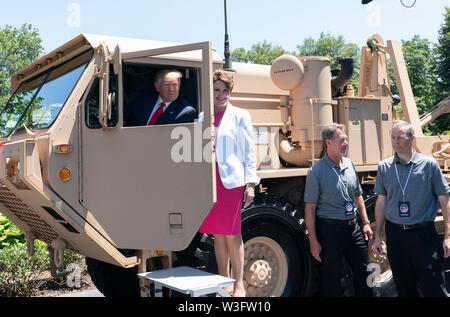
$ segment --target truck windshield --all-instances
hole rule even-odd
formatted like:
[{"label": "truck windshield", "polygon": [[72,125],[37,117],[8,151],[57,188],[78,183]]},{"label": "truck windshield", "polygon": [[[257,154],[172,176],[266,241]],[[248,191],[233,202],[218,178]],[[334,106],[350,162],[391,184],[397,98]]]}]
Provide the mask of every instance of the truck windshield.
[{"label": "truck windshield", "polygon": [[[83,54],[70,61],[53,68],[48,71],[22,83],[3,108],[0,114],[0,137],[6,137],[12,134],[17,134],[24,133],[25,129],[23,125],[30,129],[44,129],[49,127],[55,120],[79,79],[85,68],[87,63],[86,57],[83,58]],[[26,89],[33,86],[39,88],[31,89]]]}]

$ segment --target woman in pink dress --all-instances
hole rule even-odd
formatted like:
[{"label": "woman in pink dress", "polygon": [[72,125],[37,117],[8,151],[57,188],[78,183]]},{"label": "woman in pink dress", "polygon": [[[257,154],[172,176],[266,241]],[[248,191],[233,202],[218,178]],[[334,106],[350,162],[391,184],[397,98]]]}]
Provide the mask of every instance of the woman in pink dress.
[{"label": "woman in pink dress", "polygon": [[229,277],[229,267],[230,259],[234,280],[233,297],[245,297],[245,291],[243,283],[244,249],[241,232],[241,207],[245,208],[250,205],[254,197],[254,189],[259,180],[256,174],[256,159],[250,115],[246,110],[235,107],[229,103],[234,80],[231,75],[223,71],[216,71],[213,76],[214,98],[214,107],[215,117],[214,124],[216,128],[216,174],[217,202],[205,220],[199,231],[203,233],[214,235],[214,245],[219,275]]}]

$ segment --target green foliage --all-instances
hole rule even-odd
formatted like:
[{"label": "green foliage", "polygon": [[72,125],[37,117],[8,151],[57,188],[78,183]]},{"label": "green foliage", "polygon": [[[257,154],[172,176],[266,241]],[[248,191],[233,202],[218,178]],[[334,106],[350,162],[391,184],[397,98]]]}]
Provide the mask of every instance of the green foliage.
[{"label": "green foliage", "polygon": [[351,43],[347,43],[342,35],[334,36],[328,33],[321,32],[319,39],[316,40],[311,37],[305,39],[301,45],[297,45],[297,51],[293,54],[299,57],[306,56],[321,56],[329,58],[331,61],[331,69],[340,69],[340,65],[336,62],[337,58],[353,58],[355,69],[359,69],[359,48],[357,44]]},{"label": "green foliage", "polygon": [[[450,13],[450,9],[446,7],[446,19],[439,32],[439,43],[434,45],[427,39],[421,39],[419,35],[415,35],[411,40],[402,40],[402,48],[409,77],[419,115],[430,111],[442,100],[450,94]],[[427,136],[431,134],[435,135],[444,133],[450,130],[450,116],[447,114],[439,118],[422,129]],[[391,90],[393,94],[398,94],[396,83],[392,66],[389,61],[389,70],[391,82]]]},{"label": "green foliage", "polygon": [[31,257],[27,254],[26,247],[19,245],[10,245],[0,250],[0,296],[27,296],[31,294],[35,288],[35,286],[33,287],[32,281],[48,268],[48,252],[45,244],[39,241],[35,241],[35,254]]},{"label": "green foliage", "polygon": [[[30,64],[39,57],[43,50],[38,31],[29,24],[25,24],[18,28],[12,27],[8,25],[4,28],[0,28],[0,110],[3,110],[11,95],[11,87],[9,78],[16,72]],[[10,100],[10,105],[2,115],[0,119],[0,127],[1,135],[5,136],[14,126],[6,126],[8,121],[12,118],[18,119],[24,110],[32,96],[30,92],[17,94]],[[33,111],[40,107],[41,100],[36,100],[31,107]],[[32,119],[31,117],[32,111],[30,111],[28,117],[24,119],[25,124],[31,125]]]},{"label": "green foliage", "polygon": [[[450,95],[450,7],[446,7],[443,14],[444,18],[444,21],[441,25],[438,35],[438,41],[435,47],[435,71],[438,77],[437,84],[437,91],[436,96],[434,99],[434,103],[436,104]],[[450,131],[450,115],[448,114],[437,119],[433,125],[436,131]]]},{"label": "green foliage", "polygon": [[14,245],[24,245],[26,241],[25,240],[25,236],[23,232],[7,218],[4,215],[0,214],[0,249]]},{"label": "green foliage", "polygon": [[[49,252],[47,246],[44,242],[37,240],[34,241],[35,251],[33,256],[29,256],[27,252],[26,242],[24,232],[22,231],[8,219],[4,215],[0,214],[0,297],[5,296],[28,296],[35,292],[40,286],[46,282],[45,280],[36,280],[42,273],[50,269]],[[72,252],[64,251],[64,264],[77,263],[86,270],[83,259],[83,256]],[[63,277],[52,281],[63,287],[67,287],[65,278]]]},{"label": "green foliage", "polygon": [[435,96],[437,92],[436,82],[437,78],[436,74],[433,71],[434,62],[432,47],[432,43],[427,39],[422,39],[417,34],[410,40],[402,40],[402,47],[404,56],[408,71],[410,81],[414,96],[416,96],[416,102],[418,106],[419,114],[429,110],[434,104],[433,96]]},{"label": "green foliage", "polygon": [[435,48],[436,56],[436,72],[439,77],[439,81],[440,99],[443,99],[449,95],[450,95],[450,7],[446,7],[444,14],[444,21],[441,25],[438,35],[438,42]]},{"label": "green foliage", "polygon": [[279,46],[274,46],[270,43],[265,42],[253,45],[251,49],[247,51],[243,48],[239,48],[232,51],[231,55],[232,61],[249,63],[258,64],[271,65],[274,60],[278,57],[284,54],[289,54],[284,49]]},{"label": "green foliage", "polygon": [[[5,136],[9,134],[9,132],[15,127],[11,123],[15,124],[25,110],[29,103],[33,95],[33,92],[24,92],[22,93],[16,93],[8,102],[8,107],[5,111],[0,118],[0,135]],[[22,121],[24,123],[29,127],[33,127],[36,123],[33,119],[33,114],[38,109],[42,108],[43,97],[36,97],[31,105],[29,110]],[[22,127],[18,125],[17,129],[21,129]]]},{"label": "green foliage", "polygon": [[[0,249],[0,297],[9,296],[29,296],[36,292],[41,286],[50,281],[57,287],[64,288],[68,288],[65,275],[59,278],[53,278],[50,280],[43,278],[43,273],[50,270],[49,252],[46,244],[38,240],[35,240],[35,251],[33,256],[29,256],[26,249],[26,244],[12,244],[4,248]],[[87,270],[83,261],[84,257],[78,254],[66,251],[64,254],[64,260],[66,264],[72,263],[76,263],[81,266],[83,275]],[[67,270],[64,267],[62,271]]]},{"label": "green foliage", "polygon": [[[435,99],[438,92],[436,84],[437,80],[437,76],[434,70],[435,66],[435,60],[432,43],[427,39],[421,39],[419,35],[414,35],[412,39],[408,40],[402,40],[402,49],[413,93],[419,114],[420,115],[431,110],[436,104],[436,100]],[[394,94],[398,94],[394,73],[390,65],[391,90]],[[435,123],[432,123],[423,129],[426,134],[437,133],[435,127]]]},{"label": "green foliage", "polygon": [[30,24],[24,24],[19,28],[17,28],[7,25],[3,28],[0,28],[0,107],[1,109],[11,95],[10,90],[10,83],[9,79],[11,75],[33,62],[42,54],[43,50],[42,41],[37,30],[33,28]]}]

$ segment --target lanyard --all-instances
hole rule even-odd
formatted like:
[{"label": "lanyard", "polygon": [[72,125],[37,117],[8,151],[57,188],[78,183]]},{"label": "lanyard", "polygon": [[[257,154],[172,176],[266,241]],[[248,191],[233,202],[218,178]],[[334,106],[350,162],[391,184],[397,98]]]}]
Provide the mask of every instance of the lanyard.
[{"label": "lanyard", "polygon": [[403,202],[405,199],[405,193],[407,185],[409,181],[410,176],[412,171],[412,169],[414,165],[414,163],[411,163],[411,167],[408,174],[406,182],[404,187],[402,187],[399,176],[398,172],[397,165],[395,162],[394,165],[398,182],[402,192],[403,198]]},{"label": "lanyard", "polygon": [[349,192],[348,194],[348,189],[347,187],[343,181],[340,176],[333,167],[330,168],[334,171],[338,178],[338,181],[340,181],[344,190],[344,194],[345,193],[347,197],[346,197],[343,195],[344,200],[348,201],[352,200],[350,198]]}]

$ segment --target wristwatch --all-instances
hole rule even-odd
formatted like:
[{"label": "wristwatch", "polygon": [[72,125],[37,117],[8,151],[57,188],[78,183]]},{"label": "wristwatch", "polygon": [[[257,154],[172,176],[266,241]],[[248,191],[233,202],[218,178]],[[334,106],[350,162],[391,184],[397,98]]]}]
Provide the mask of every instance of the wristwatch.
[{"label": "wristwatch", "polygon": [[362,226],[369,225],[370,225],[370,221],[363,221],[362,224]]}]

